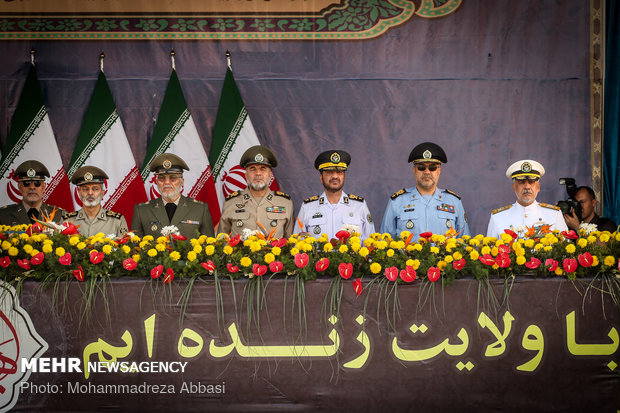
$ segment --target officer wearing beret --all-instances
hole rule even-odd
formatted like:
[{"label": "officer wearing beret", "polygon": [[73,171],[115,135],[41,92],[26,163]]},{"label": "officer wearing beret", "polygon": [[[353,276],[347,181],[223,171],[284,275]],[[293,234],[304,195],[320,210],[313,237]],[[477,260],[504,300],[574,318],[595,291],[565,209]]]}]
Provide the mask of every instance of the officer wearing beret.
[{"label": "officer wearing beret", "polygon": [[246,150],[240,159],[240,166],[246,169],[247,188],[241,191],[237,191],[229,195],[224,202],[218,232],[234,235],[242,233],[245,228],[254,231],[259,230],[267,235],[273,231],[273,238],[289,237],[292,233],[294,225],[293,206],[289,195],[279,191],[273,191],[268,188],[274,176],[271,168],[277,167],[277,160],[272,151],[262,145],[257,145]]},{"label": "officer wearing beret", "polygon": [[126,220],[122,214],[108,210],[102,207],[101,204],[106,192],[104,188],[104,181],[109,178],[103,170],[94,166],[82,166],[72,175],[71,182],[78,187],[78,196],[82,203],[83,208],[74,212],[63,214],[63,221],[75,224],[78,228],[78,232],[83,235],[89,237],[101,232],[107,235],[112,234],[117,237],[120,237],[128,231]]},{"label": "officer wearing beret", "polygon": [[43,202],[43,197],[46,187],[45,177],[50,177],[50,174],[46,167],[40,162],[35,160],[28,160],[19,165],[16,169],[14,173],[18,180],[18,188],[22,196],[22,201],[19,203],[5,206],[0,209],[0,225],[6,225],[10,226],[35,223],[35,219],[42,221],[50,218],[54,222],[59,223],[62,219],[62,215],[66,212],[62,209]]},{"label": "officer wearing beret", "polygon": [[319,177],[325,191],[320,195],[306,199],[302,204],[298,216],[298,220],[304,228],[298,228],[297,232],[307,232],[316,236],[325,233],[330,239],[335,237],[336,233],[345,226],[355,226],[363,239],[375,232],[374,223],[364,198],[343,192],[343,187],[345,180],[345,173],[351,161],[350,154],[342,150],[329,150],[317,155],[314,166],[319,172]]},{"label": "officer wearing beret", "polygon": [[399,238],[402,231],[410,231],[416,240],[422,232],[430,232],[437,234],[443,234],[452,228],[461,236],[470,235],[468,225],[465,219],[464,209],[459,196],[450,190],[436,188],[441,171],[442,164],[447,163],[447,156],[440,146],[431,142],[424,142],[414,147],[409,156],[408,162],[413,162],[413,173],[417,184],[410,188],[403,188],[393,194],[388,202],[381,226],[381,233],[389,233],[395,238]]},{"label": "officer wearing beret", "polygon": [[161,236],[162,227],[173,226],[178,227],[180,234],[188,239],[195,238],[199,235],[214,236],[214,230],[209,209],[206,203],[186,197],[181,194],[183,189],[183,170],[189,170],[187,164],[178,156],[168,153],[164,153],[154,158],[150,165],[150,171],[156,175],[156,182],[161,197],[135,206],[131,226],[131,230],[139,236],[151,235],[155,237]]},{"label": "officer wearing beret", "polygon": [[516,197],[516,202],[492,211],[487,231],[487,236],[499,238],[505,229],[509,229],[521,236],[526,234],[528,228],[540,229],[545,225],[549,225],[551,230],[556,230],[566,231],[567,227],[559,207],[553,205],[537,202],[536,197],[540,190],[540,179],[545,173],[545,169],[540,163],[533,160],[520,160],[509,166],[506,172],[506,177],[512,180],[512,187]]}]

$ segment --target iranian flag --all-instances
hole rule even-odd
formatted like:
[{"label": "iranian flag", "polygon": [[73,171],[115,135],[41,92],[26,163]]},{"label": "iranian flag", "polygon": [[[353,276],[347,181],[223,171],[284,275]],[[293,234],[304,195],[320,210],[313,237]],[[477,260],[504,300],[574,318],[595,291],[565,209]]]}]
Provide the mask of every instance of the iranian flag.
[{"label": "iranian flag", "polygon": [[204,150],[197,130],[186,103],[176,71],[172,70],[170,78],[155,127],[141,171],[149,199],[160,197],[154,174],[150,172],[149,165],[154,158],[163,153],[172,153],[180,157],[186,162],[190,170],[183,173],[184,181],[183,195],[208,203],[214,226],[219,222],[221,212],[216,193],[211,169],[208,158]]},{"label": "iranian flag", "polygon": [[[246,189],[245,170],[239,164],[242,154],[251,146],[259,145],[260,143],[238,89],[230,67],[228,67],[225,78],[215,123],[209,157],[212,168],[216,191],[221,206],[224,201],[225,197],[238,190]],[[269,186],[273,190],[278,190],[278,182],[274,179]]]},{"label": "iranian flag", "polygon": [[44,202],[60,207],[69,211],[73,211],[73,205],[70,193],[69,183],[56,142],[42,94],[34,65],[30,64],[28,75],[12,120],[12,124],[0,162],[0,205],[5,205],[21,202],[22,197],[18,189],[17,179],[14,175],[15,168],[26,160],[37,160],[44,164],[50,173],[51,178],[48,182],[43,198]]},{"label": "iranian flag", "polygon": [[[104,72],[100,71],[94,91],[88,106],[68,170],[69,177],[81,166],[90,165],[103,169],[109,177],[104,184],[106,191],[102,204],[106,208],[122,214],[130,227],[135,204],[147,201],[144,185],[137,167],[123,127],[117,111]],[[77,187],[71,184],[74,201],[77,208],[81,208],[81,203],[77,195]]]}]

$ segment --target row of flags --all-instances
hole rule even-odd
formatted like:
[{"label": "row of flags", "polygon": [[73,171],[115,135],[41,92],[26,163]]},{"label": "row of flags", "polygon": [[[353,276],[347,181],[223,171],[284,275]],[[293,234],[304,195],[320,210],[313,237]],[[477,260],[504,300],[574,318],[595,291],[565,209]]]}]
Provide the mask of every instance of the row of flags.
[{"label": "row of flags", "polygon": [[[31,158],[45,164],[51,175],[44,196],[44,201],[70,211],[81,208],[76,187],[69,182],[72,175],[81,166],[92,165],[103,169],[109,177],[105,184],[106,194],[101,204],[106,208],[123,214],[130,225],[135,204],[159,197],[154,177],[148,168],[152,159],[164,152],[174,153],[184,159],[190,168],[190,172],[185,172],[183,194],[208,203],[215,226],[219,221],[223,202],[226,196],[247,186],[244,169],[238,165],[244,151],[251,146],[260,144],[234,79],[230,65],[227,70],[220,100],[209,156],[205,153],[196,127],[190,113],[176,72],[173,68],[154,130],[142,167],[138,170],[104,73],[101,69],[84,118],[69,166],[65,171],[48,115],[33,62],[31,62],[26,81],[15,112],[0,162],[0,205],[21,202],[15,170],[18,165]],[[275,180],[270,188],[278,189]]]}]

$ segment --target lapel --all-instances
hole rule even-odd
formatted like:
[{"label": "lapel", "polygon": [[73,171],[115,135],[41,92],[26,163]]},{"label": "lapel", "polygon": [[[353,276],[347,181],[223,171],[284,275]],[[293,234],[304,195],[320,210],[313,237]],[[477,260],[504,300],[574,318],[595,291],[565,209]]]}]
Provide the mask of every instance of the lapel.
[{"label": "lapel", "polygon": [[14,217],[16,222],[24,222],[29,224],[30,220],[27,214],[27,211],[24,206],[23,203],[20,202],[14,213]]},{"label": "lapel", "polygon": [[165,208],[163,200],[160,196],[156,201],[153,210],[152,210],[155,217],[158,220],[162,227],[165,226],[169,225],[168,217]]},{"label": "lapel", "polygon": [[182,220],[186,216],[190,209],[188,202],[188,198],[182,195],[181,195],[180,199],[172,219],[171,225],[178,225]]}]

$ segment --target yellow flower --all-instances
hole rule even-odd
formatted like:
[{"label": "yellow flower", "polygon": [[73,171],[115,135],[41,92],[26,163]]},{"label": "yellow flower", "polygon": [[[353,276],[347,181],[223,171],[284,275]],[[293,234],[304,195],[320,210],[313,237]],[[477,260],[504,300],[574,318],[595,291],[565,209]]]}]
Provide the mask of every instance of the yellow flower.
[{"label": "yellow flower", "polygon": [[526,248],[532,248],[534,246],[535,242],[533,239],[528,239],[524,241],[524,244]]},{"label": "yellow flower", "polygon": [[595,241],[596,243],[596,237],[592,235],[589,235],[587,238],[587,242],[590,244],[594,243]]},{"label": "yellow flower", "polygon": [[549,245],[546,246],[542,249],[546,252],[552,251],[553,247]]},{"label": "yellow flower", "polygon": [[604,232],[599,236],[599,240],[604,243],[607,243],[610,239],[610,235],[608,233]]},{"label": "yellow flower", "polygon": [[162,252],[166,250],[166,245],[162,244],[156,244],[155,247],[156,250],[160,252]]},{"label": "yellow flower", "polygon": [[313,250],[313,246],[309,243],[308,244],[307,242],[303,244],[303,251],[308,252]]},{"label": "yellow flower", "polygon": [[[408,264],[406,265],[410,265],[415,269],[413,270],[417,270],[420,266],[420,264],[421,264],[419,260],[415,259],[416,260],[408,260],[407,262]],[[408,262],[413,261],[410,263]]]},{"label": "yellow flower", "polygon": [[[144,240],[140,242],[139,245],[140,248],[143,248],[149,244],[149,242]],[[156,244],[159,246],[163,246],[163,244]]]},{"label": "yellow flower", "polygon": [[470,245],[475,247],[480,245],[479,239],[478,241],[476,238],[474,238],[469,241],[469,243]]},{"label": "yellow flower", "polygon": [[23,246],[23,250],[28,254],[34,249],[30,244],[27,244]]},{"label": "yellow flower", "polygon": [[266,264],[270,264],[271,262],[275,261],[275,257],[274,254],[270,253],[266,253],[264,257],[264,260]]},{"label": "yellow flower", "polygon": [[438,254],[439,252],[439,248],[435,246],[433,246],[430,248],[430,252],[433,254]]},{"label": "yellow flower", "polygon": [[140,241],[140,238],[137,236],[133,236],[132,238],[131,236],[131,241],[134,243],[136,243]]},{"label": "yellow flower", "polygon": [[31,257],[32,255],[33,257],[39,253],[39,251],[35,249],[33,249],[30,253]]},{"label": "yellow flower", "polygon": [[47,254],[51,253],[53,251],[53,247],[52,246],[48,244],[44,244],[42,247],[42,251]]},{"label": "yellow flower", "polygon": [[592,266],[595,267],[599,265],[599,261],[598,257],[593,255],[592,257],[593,259]]},{"label": "yellow flower", "polygon": [[59,247],[55,249],[55,254],[60,257],[64,256],[66,253],[64,248],[63,247]]},{"label": "yellow flower", "polygon": [[491,254],[494,256],[497,256],[499,252],[499,249],[497,247],[493,247],[491,250]]},{"label": "yellow flower", "polygon": [[79,250],[84,250],[82,249],[86,248],[86,244],[85,242],[81,242],[77,244],[76,248]]},{"label": "yellow flower", "polygon": [[447,263],[451,263],[453,261],[453,257],[450,255],[449,255],[445,257],[444,260]]},{"label": "yellow flower", "polygon": [[479,256],[479,254],[476,250],[472,250],[470,253],[470,258],[473,262],[474,261],[478,260]]},{"label": "yellow flower", "polygon": [[22,240],[28,240],[29,236],[27,234],[23,233],[19,234],[19,239]]},{"label": "yellow flower", "polygon": [[525,254],[525,249],[524,249],[520,247],[516,249],[515,248],[515,253],[517,257],[524,256]]},{"label": "yellow flower", "polygon": [[139,262],[140,258],[141,258],[139,254],[134,254],[132,257],[132,258],[136,263]]},{"label": "yellow flower", "polygon": [[345,245],[341,245],[339,248],[339,252],[342,253],[342,254],[347,252],[348,251],[348,247]]},{"label": "yellow flower", "polygon": [[369,254],[369,252],[368,248],[364,247],[362,247],[358,252],[360,256],[365,257]]},{"label": "yellow flower", "polygon": [[352,243],[350,246],[352,251],[357,253],[361,248],[361,244],[359,243]]},{"label": "yellow flower", "polygon": [[384,250],[388,245],[388,243],[387,242],[382,240],[383,241],[379,241],[375,242],[375,247],[380,250]]},{"label": "yellow flower", "polygon": [[253,252],[258,252],[261,248],[261,246],[259,242],[252,242],[250,245],[250,251]]},{"label": "yellow flower", "polygon": [[620,232],[616,232],[615,239],[616,241],[620,241]]},{"label": "yellow flower", "polygon": [[192,250],[187,253],[187,258],[189,262],[193,262],[197,258],[197,254]]},{"label": "yellow flower", "polygon": [[1,248],[4,250],[9,250],[7,249],[11,248],[12,244],[10,242],[6,241],[2,241]]},{"label": "yellow flower", "polygon": [[581,238],[579,238],[577,242],[577,245],[582,248],[585,248],[588,244],[588,243],[587,239]]},{"label": "yellow flower", "polygon": [[539,243],[534,246],[534,250],[538,252],[539,251],[544,247],[543,244]]},{"label": "yellow flower", "polygon": [[170,258],[174,261],[175,261],[179,260],[181,256],[179,252],[177,251],[172,251],[169,255]]},{"label": "yellow flower", "polygon": [[492,253],[491,252],[491,248],[489,246],[486,246],[482,247],[480,253],[483,255]]},{"label": "yellow flower", "polygon": [[453,252],[452,256],[454,260],[459,260],[463,257],[461,253],[461,252],[458,251],[454,253]]},{"label": "yellow flower", "polygon": [[157,254],[157,250],[153,248],[152,248],[147,251],[147,255],[150,257],[155,257]]},{"label": "yellow flower", "polygon": [[272,250],[273,255],[278,256],[281,254],[281,248],[279,247],[273,247]]},{"label": "yellow flower", "polygon": [[447,265],[448,264],[444,261],[439,261],[437,264],[437,268],[438,268],[443,271]]},{"label": "yellow flower", "polygon": [[411,234],[411,232],[407,231],[403,231],[400,233],[400,237],[402,240],[406,240]]},{"label": "yellow flower", "polygon": [[214,243],[218,240],[216,238],[212,237],[207,237],[205,242],[209,245]]},{"label": "yellow flower", "polygon": [[[209,256],[213,255],[215,251],[215,247],[212,245],[208,245],[204,247],[204,251],[207,256]],[[194,248],[194,252],[198,253],[200,252],[196,251],[196,247],[200,247],[200,245],[198,245]],[[226,250],[226,247],[227,247],[231,250],[233,249],[228,245],[223,248]],[[225,251],[224,252],[228,255],[228,254],[230,254]]]},{"label": "yellow flower", "polygon": [[11,256],[16,256],[18,254],[19,250],[16,248],[12,246],[8,249],[8,254]]},{"label": "yellow flower", "polygon": [[132,250],[131,249],[129,246],[125,245],[124,246],[123,244],[122,249],[125,254],[130,254],[128,253]]},{"label": "yellow flower", "polygon": [[563,272],[562,268],[558,267],[558,269],[557,267],[555,271],[554,271],[556,275],[560,276],[564,273]]},{"label": "yellow flower", "polygon": [[508,235],[510,234],[503,233],[501,235],[500,233],[500,238],[503,243],[508,244],[512,241],[512,236]]},{"label": "yellow flower", "polygon": [[241,258],[240,263],[243,267],[249,267],[251,264],[252,266],[252,261],[249,257],[245,257],[245,256]]},{"label": "yellow flower", "polygon": [[291,248],[290,252],[291,256],[294,256],[298,254],[299,252],[300,251],[296,248]]},{"label": "yellow flower", "polygon": [[365,247],[371,247],[374,243],[374,239],[372,238],[368,238],[363,242]]},{"label": "yellow flower", "polygon": [[392,257],[394,254],[394,250],[390,248],[391,249],[388,249],[386,253],[387,257]]},{"label": "yellow flower", "polygon": [[377,274],[380,272],[382,268],[380,264],[375,262],[373,262],[370,266],[370,270],[373,274]]},{"label": "yellow flower", "polygon": [[229,255],[233,253],[233,248],[231,246],[227,245],[223,247],[223,250],[224,254]]},{"label": "yellow flower", "polygon": [[526,258],[522,255],[519,256],[518,255],[516,261],[518,265],[523,265],[527,262]]},{"label": "yellow flower", "polygon": [[156,239],[156,243],[167,244],[169,242],[169,238],[164,236],[160,236]]},{"label": "yellow flower", "polygon": [[329,252],[333,250],[333,248],[332,244],[328,242],[324,244],[323,249],[324,252]]},{"label": "yellow flower", "polygon": [[69,239],[69,244],[72,246],[78,245],[76,244],[80,242],[80,240],[79,236],[71,236]]},{"label": "yellow flower", "polygon": [[109,245],[109,244],[102,246],[102,252],[107,255],[109,255],[112,251],[112,246]]},{"label": "yellow flower", "polygon": [[609,266],[613,266],[615,262],[615,258],[612,256],[606,256],[604,259],[604,265]]},{"label": "yellow flower", "polygon": [[421,251],[423,247],[421,244],[417,243],[413,244],[413,247],[414,251]]},{"label": "yellow flower", "polygon": [[193,248],[193,250],[196,254],[200,254],[202,252],[203,248],[200,244],[195,244]]},{"label": "yellow flower", "polygon": [[392,241],[391,243],[390,241],[389,247],[393,249],[402,249],[405,247],[405,243],[402,241]]},{"label": "yellow flower", "polygon": [[567,253],[571,254],[575,252],[576,249],[575,245],[571,243],[571,244],[566,245],[565,249]]}]

